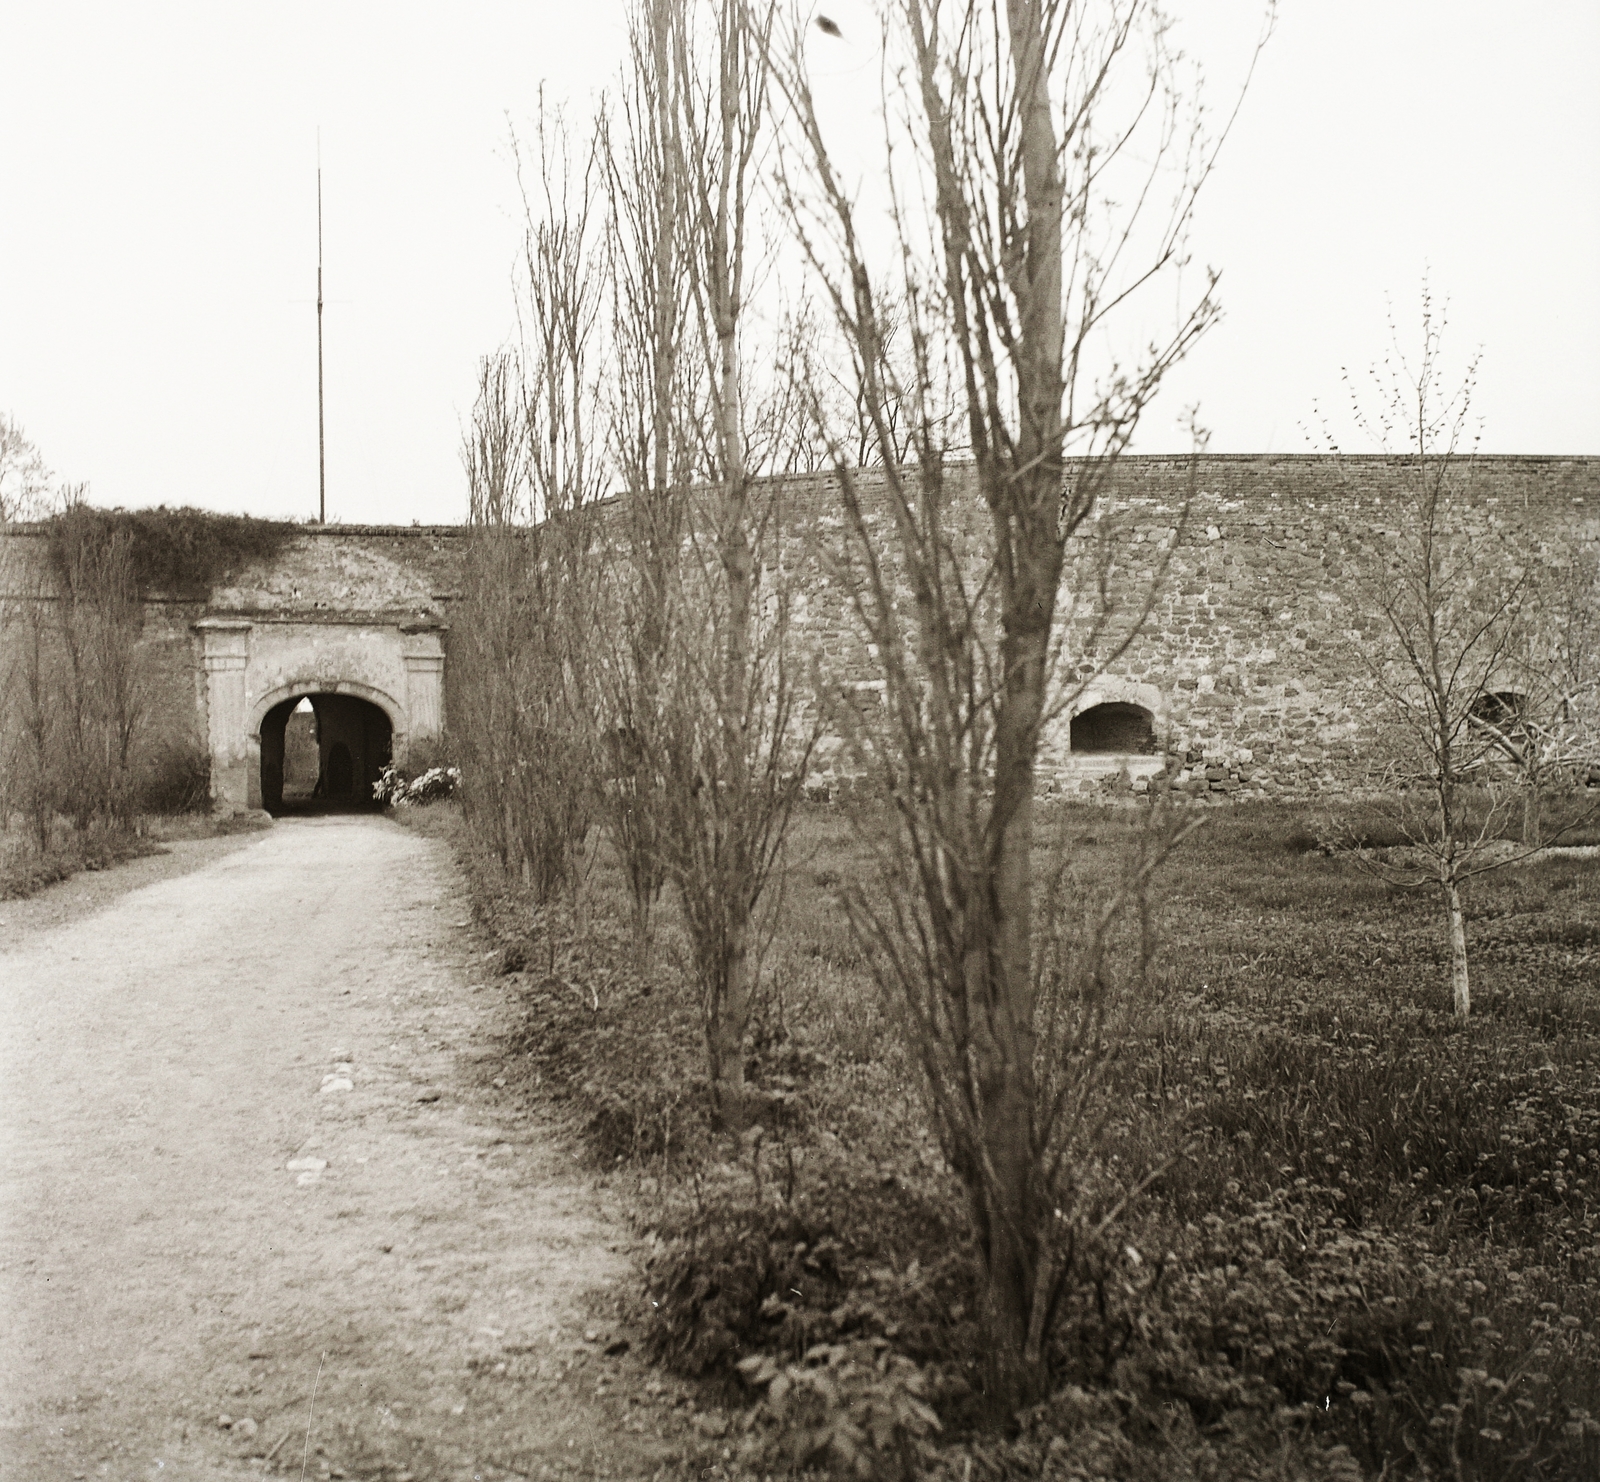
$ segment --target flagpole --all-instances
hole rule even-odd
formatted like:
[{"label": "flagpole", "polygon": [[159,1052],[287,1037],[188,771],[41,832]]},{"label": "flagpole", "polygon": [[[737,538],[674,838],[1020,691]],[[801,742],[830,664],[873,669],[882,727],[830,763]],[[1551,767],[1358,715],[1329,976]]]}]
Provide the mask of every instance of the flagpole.
[{"label": "flagpole", "polygon": [[320,129],[318,133],[317,186],[318,258],[317,269],[317,349],[318,395],[319,471],[319,523],[325,524],[326,518],[324,379],[323,354],[323,253],[322,230],[322,179],[320,161]]}]

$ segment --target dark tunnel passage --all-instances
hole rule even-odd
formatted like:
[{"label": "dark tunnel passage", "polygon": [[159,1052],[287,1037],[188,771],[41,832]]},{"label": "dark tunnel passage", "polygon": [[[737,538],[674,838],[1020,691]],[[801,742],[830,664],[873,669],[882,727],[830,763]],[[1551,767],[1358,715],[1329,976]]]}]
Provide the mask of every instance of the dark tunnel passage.
[{"label": "dark tunnel passage", "polygon": [[291,697],[269,710],[260,729],[261,805],[273,815],[361,811],[377,808],[372,789],[392,754],[393,731],[388,715],[377,705],[352,695],[313,693]]}]

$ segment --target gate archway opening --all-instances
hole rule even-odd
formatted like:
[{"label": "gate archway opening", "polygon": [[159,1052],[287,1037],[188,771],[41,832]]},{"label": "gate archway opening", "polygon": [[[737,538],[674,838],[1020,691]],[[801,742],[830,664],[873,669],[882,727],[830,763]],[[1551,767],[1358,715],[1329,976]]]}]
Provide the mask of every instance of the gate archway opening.
[{"label": "gate archway opening", "polygon": [[380,807],[373,797],[373,786],[392,757],[394,734],[391,719],[379,705],[354,695],[312,692],[291,696],[268,709],[260,725],[260,782],[262,805],[272,815],[367,811]]},{"label": "gate archway opening", "polygon": [[1144,707],[1130,703],[1113,701],[1095,705],[1074,715],[1070,723],[1070,750],[1072,754],[1153,755],[1158,748],[1152,713]]}]

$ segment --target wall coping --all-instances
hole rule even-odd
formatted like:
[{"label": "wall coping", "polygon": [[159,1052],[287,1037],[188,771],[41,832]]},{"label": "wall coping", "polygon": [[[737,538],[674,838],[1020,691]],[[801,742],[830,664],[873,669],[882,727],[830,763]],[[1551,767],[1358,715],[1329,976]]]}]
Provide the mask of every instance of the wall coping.
[{"label": "wall coping", "polygon": [[340,626],[396,628],[412,632],[446,632],[450,625],[437,617],[420,613],[414,609],[387,609],[373,610],[317,608],[300,610],[296,609],[274,608],[270,609],[229,609],[209,612],[192,626]]},{"label": "wall coping", "polygon": [[[1194,460],[1201,478],[1211,469],[1267,470],[1341,464],[1366,469],[1400,466],[1413,461],[1413,455],[1377,453],[1338,454],[1314,453],[1208,453],[1198,454],[1123,454],[1118,461],[1118,470],[1186,471]],[[322,524],[285,521],[295,535],[323,539],[346,537],[436,539],[462,539],[472,528],[466,524],[404,525],[366,524]],[[1597,480],[1597,501],[1600,497],[1600,454],[1463,454],[1457,461],[1502,471],[1551,471],[1565,469],[1589,473]],[[838,480],[838,471],[831,468],[807,472],[761,475],[751,482],[760,487],[784,486],[799,493],[824,487]],[[22,536],[43,537],[44,522],[15,522],[0,525],[0,538]],[[953,472],[975,467],[973,460],[951,458],[947,465]],[[626,496],[618,491],[594,501],[597,507],[619,503]],[[865,465],[855,471],[869,478],[881,477],[881,465]],[[1069,470],[1085,461],[1071,455],[1063,461]],[[1107,493],[1123,493],[1115,486]]]}]

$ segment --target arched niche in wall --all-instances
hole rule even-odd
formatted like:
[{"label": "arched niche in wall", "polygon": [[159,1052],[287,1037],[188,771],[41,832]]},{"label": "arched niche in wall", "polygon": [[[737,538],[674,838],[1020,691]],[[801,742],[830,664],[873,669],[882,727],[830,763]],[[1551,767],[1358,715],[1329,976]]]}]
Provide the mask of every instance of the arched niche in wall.
[{"label": "arched niche in wall", "polygon": [[1073,714],[1070,724],[1070,750],[1073,755],[1154,755],[1158,747],[1153,714],[1143,706],[1121,701],[1108,701]]},{"label": "arched niche in wall", "polygon": [[1153,756],[1158,753],[1167,725],[1167,704],[1160,690],[1155,686],[1109,676],[1095,682],[1079,696],[1069,719],[1069,749],[1071,756]]},{"label": "arched niche in wall", "polygon": [[1515,691],[1504,690],[1480,694],[1470,707],[1472,717],[1503,729],[1519,729],[1523,726],[1528,697]]}]

